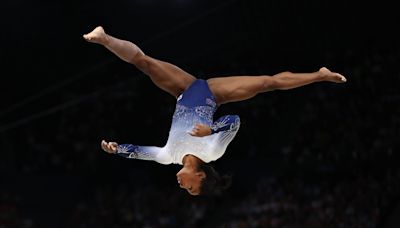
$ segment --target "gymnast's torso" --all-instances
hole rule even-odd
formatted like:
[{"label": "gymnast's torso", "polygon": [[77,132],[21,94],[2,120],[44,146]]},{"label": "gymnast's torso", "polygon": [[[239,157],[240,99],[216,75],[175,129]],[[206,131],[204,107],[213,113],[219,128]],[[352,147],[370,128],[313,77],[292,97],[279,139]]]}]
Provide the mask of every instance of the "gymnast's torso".
[{"label": "gymnast's torso", "polygon": [[[225,152],[228,145],[236,135],[240,125],[240,118],[236,115],[226,115],[213,122],[213,117],[218,107],[214,97],[205,80],[197,79],[178,97],[175,111],[173,115],[171,127],[167,141],[164,147],[140,146],[129,144],[123,144],[118,146],[117,154],[124,157],[156,161],[162,164],[182,164],[182,160],[185,155],[190,154],[195,156],[207,163],[219,159]],[[210,126],[212,130],[211,135],[201,137],[193,136],[189,134],[196,124],[202,124]]]}]

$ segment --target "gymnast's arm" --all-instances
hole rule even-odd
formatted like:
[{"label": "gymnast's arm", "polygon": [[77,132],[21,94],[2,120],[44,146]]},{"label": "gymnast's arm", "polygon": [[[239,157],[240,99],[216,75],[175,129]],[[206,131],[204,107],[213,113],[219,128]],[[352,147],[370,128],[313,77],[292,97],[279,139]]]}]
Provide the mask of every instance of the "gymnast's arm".
[{"label": "gymnast's arm", "polygon": [[130,144],[121,144],[119,145],[115,142],[108,142],[108,143],[103,140],[101,143],[101,146],[104,151],[111,154],[116,154],[122,157],[133,159],[135,159],[155,161],[162,164],[169,164],[172,162],[170,158],[166,153],[161,153],[163,152],[163,148],[152,146],[141,146]]},{"label": "gymnast's arm", "polygon": [[235,115],[226,115],[224,116],[223,116],[213,123],[211,127],[203,124],[196,124],[196,125],[190,133],[192,136],[196,136],[201,137],[213,134],[220,132],[236,131],[238,127],[240,124],[240,120],[239,116]]}]

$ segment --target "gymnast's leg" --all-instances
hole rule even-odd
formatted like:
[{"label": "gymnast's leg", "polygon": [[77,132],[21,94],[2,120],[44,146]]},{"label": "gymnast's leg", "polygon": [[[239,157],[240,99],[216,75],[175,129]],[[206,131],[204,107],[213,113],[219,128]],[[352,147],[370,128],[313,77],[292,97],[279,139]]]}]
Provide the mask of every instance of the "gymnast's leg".
[{"label": "gymnast's leg", "polygon": [[83,35],[84,39],[90,42],[102,45],[119,57],[121,59],[136,66],[140,70],[149,76],[150,78],[157,86],[175,97],[179,96],[196,78],[178,67],[169,63],[152,58],[144,54],[138,46],[129,41],[119,39],[105,33],[104,29],[100,26],[98,26],[90,33]]},{"label": "gymnast's leg", "polygon": [[218,104],[222,104],[245,100],[251,98],[260,93],[276,90],[287,90],[303,86],[312,83],[326,81],[338,83],[342,83],[346,82],[346,78],[338,73],[332,72],[323,66],[319,71],[308,73],[300,73],[284,72],[271,76],[242,76],[220,77],[208,79],[209,86],[215,97]]}]

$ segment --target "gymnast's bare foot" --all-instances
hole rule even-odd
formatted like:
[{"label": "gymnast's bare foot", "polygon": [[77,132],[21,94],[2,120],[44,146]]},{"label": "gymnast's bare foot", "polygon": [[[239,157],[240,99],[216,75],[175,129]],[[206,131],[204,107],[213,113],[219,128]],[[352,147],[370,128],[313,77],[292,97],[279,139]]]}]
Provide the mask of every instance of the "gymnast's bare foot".
[{"label": "gymnast's bare foot", "polygon": [[99,44],[106,45],[108,41],[108,37],[103,28],[104,27],[99,26],[94,29],[94,30],[87,34],[84,34],[83,37],[86,41]]},{"label": "gymnast's bare foot", "polygon": [[321,73],[321,77],[322,75],[324,81],[328,81],[338,83],[343,83],[347,81],[347,79],[342,75],[338,73],[332,72],[328,69],[325,67],[323,67],[319,69],[319,73]]}]

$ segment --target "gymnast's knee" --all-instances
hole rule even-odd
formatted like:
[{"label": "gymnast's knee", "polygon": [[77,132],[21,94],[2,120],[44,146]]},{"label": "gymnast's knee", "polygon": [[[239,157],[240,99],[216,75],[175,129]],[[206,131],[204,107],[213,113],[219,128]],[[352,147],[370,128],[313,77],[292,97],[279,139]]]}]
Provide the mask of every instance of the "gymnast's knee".
[{"label": "gymnast's knee", "polygon": [[279,79],[273,76],[264,76],[263,81],[262,79],[261,92],[273,91],[279,88]]},{"label": "gymnast's knee", "polygon": [[148,72],[151,70],[151,67],[154,61],[154,60],[147,56],[143,54],[139,53],[129,62],[133,64],[137,67],[137,68],[141,70],[141,71]]}]

